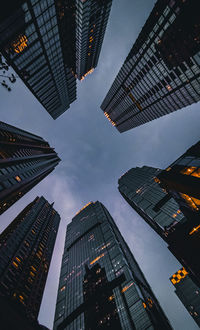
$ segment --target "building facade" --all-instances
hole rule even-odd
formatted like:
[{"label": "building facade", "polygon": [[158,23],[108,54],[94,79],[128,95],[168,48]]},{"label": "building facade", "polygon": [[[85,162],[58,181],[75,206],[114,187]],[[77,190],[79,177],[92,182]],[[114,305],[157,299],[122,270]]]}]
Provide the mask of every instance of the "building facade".
[{"label": "building facade", "polygon": [[36,321],[38,316],[40,306],[50,264],[60,219],[59,214],[54,210],[53,205],[50,205],[44,197],[37,197],[34,201],[27,206],[10,224],[0,235],[0,296],[14,305],[16,310],[29,320]]},{"label": "building facade", "polygon": [[166,169],[159,173],[158,178],[162,187],[167,190],[170,195],[178,202],[183,212],[187,217],[192,219],[197,218],[197,222],[199,221],[200,213],[200,141],[194,145],[190,148]]},{"label": "building facade", "polygon": [[101,107],[109,121],[121,132],[123,132],[146,123],[167,114],[187,106],[200,100],[200,21],[198,13],[199,0],[190,1],[172,0],[158,0],[118,74],[104,100]]},{"label": "building facade", "polygon": [[[17,0],[13,6],[12,1],[8,0],[2,9],[0,27],[0,50],[6,59],[33,94],[48,112],[54,120],[68,109],[70,105],[76,98],[76,80],[72,72],[73,61],[75,63],[75,49],[72,47],[75,42],[75,35],[73,35],[74,22],[69,20],[68,16],[71,14],[71,8],[66,10],[68,15],[64,16],[60,10],[59,4],[53,0],[26,0]],[[70,50],[66,51],[66,43],[69,50],[69,42],[71,46]]]},{"label": "building facade", "polygon": [[183,223],[186,221],[184,216],[180,209],[178,203],[163,189],[159,186],[157,177],[161,171],[160,169],[145,166],[141,168],[137,167],[131,169],[124,174],[118,181],[118,188],[121,194],[124,198],[135,211],[142,216],[145,221],[166,241],[169,234],[178,223]]},{"label": "building facade", "polygon": [[188,273],[184,268],[182,268],[176,272],[170,279],[171,283],[173,284],[175,288],[175,292],[178,297],[195,321],[200,328],[200,288],[193,282]]},{"label": "building facade", "polygon": [[18,200],[27,192],[49,174],[51,173],[58,164],[60,160],[56,153],[43,138],[2,122],[0,122],[0,214],[7,210],[10,206]]},{"label": "building facade", "polygon": [[85,0],[87,1],[76,0],[76,5],[77,9],[76,16],[76,22],[77,26],[76,31],[76,61],[77,75],[78,79],[83,80],[88,74],[92,73],[97,66],[102,45],[107,24],[109,16],[112,3],[112,0]]},{"label": "building facade", "polygon": [[200,248],[200,174],[200,142],[198,142],[189,149],[167,168],[159,173],[158,178],[161,187],[165,189],[169,195],[173,197],[179,205],[182,212],[187,220],[183,225],[177,226],[175,231],[170,235],[169,248],[174,255],[178,258],[181,263],[189,272],[196,284],[200,286],[200,267],[198,259],[193,251],[198,251]]},{"label": "building facade", "polygon": [[108,329],[115,323],[115,329],[172,329],[151,289],[116,225],[113,219],[107,210],[99,201],[89,203],[77,213],[67,228],[66,238],[62,262],[56,307],[54,323],[54,329],[62,330],[75,329]]}]

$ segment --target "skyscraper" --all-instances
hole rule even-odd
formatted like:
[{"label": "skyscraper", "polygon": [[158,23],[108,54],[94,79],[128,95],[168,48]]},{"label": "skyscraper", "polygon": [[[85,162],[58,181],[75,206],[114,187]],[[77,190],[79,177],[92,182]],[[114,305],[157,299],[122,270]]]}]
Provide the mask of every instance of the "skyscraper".
[{"label": "skyscraper", "polygon": [[70,105],[76,98],[76,80],[72,72],[73,65],[76,61],[75,49],[73,45],[75,44],[74,19],[73,14],[70,20],[69,17],[72,11],[70,7],[62,12],[62,0],[59,4],[53,0],[43,1],[45,0],[30,0],[26,1],[22,0],[17,0],[13,5],[13,1],[9,0],[5,2],[0,15],[0,50],[5,58],[25,84],[53,118],[55,119],[68,109]]},{"label": "skyscraper", "polygon": [[149,17],[126,59],[102,104],[101,107],[105,115],[120,132],[123,132],[170,113],[200,100],[200,21],[198,13],[199,1],[197,0],[190,1],[158,0],[155,5]]},{"label": "skyscraper", "polygon": [[58,164],[60,160],[56,153],[43,138],[2,122],[0,122],[0,214],[7,210],[10,206],[18,200],[27,192],[49,174],[51,173]]},{"label": "skyscraper", "polygon": [[[189,189],[190,193],[194,187],[194,192],[198,193],[198,175],[199,171],[198,167],[199,143],[189,149],[186,153],[164,171],[145,166],[141,168],[133,168],[123,175],[119,180],[119,191],[125,199],[135,210],[167,243],[169,249],[173,254],[186,269],[195,283],[200,287],[200,268],[199,261],[194,251],[199,251],[200,247],[200,212],[198,206],[199,200],[184,193],[180,193],[180,189]],[[168,177],[168,172],[171,173]]]},{"label": "skyscraper", "polygon": [[54,328],[59,330],[66,329],[103,329],[111,328],[114,323],[115,327],[111,329],[145,329],[150,327],[153,329],[172,329],[151,289],[126,243],[111,216],[107,210],[99,201],[89,203],[77,213],[67,228],[66,238],[62,263],[56,308],[54,324]]},{"label": "skyscraper", "polygon": [[168,194],[175,199],[187,220],[182,226],[178,226],[174,232],[170,237],[170,242],[169,246],[170,250],[179,260],[183,264],[187,270],[190,270],[190,274],[195,282],[200,286],[200,266],[199,261],[194,252],[200,250],[200,174],[200,141],[190,148],[166,169],[160,172],[158,176],[158,181],[161,187],[167,190]]},{"label": "skyscraper", "polygon": [[68,109],[70,105],[76,98],[76,78],[81,80],[95,69],[97,65],[110,12],[112,0],[62,0],[58,1],[52,0],[16,0],[14,5],[12,0],[8,0],[2,9],[0,15],[0,51],[28,88],[49,113],[53,119],[57,118]]},{"label": "skyscraper", "polygon": [[167,240],[169,234],[177,224],[185,221],[185,218],[183,214],[180,210],[178,203],[164,190],[159,186],[157,177],[161,171],[160,169],[144,166],[141,168],[137,167],[133,168],[128,171],[119,179],[118,184],[119,184],[118,188],[121,194],[124,198],[137,213],[141,215],[144,219],[163,239]]},{"label": "skyscraper", "polygon": [[200,288],[193,282],[188,273],[184,268],[182,268],[176,272],[170,279],[171,283],[174,285],[176,294],[195,321],[200,328]]},{"label": "skyscraper", "polygon": [[87,75],[92,72],[97,65],[102,45],[107,24],[112,3],[112,0],[88,0],[84,1],[80,0],[76,0],[77,11],[76,16],[76,21],[77,25],[76,30],[76,59],[77,75],[78,79],[82,80]]},{"label": "skyscraper", "polygon": [[189,149],[174,162],[170,165],[164,170],[159,173],[158,178],[162,187],[167,190],[170,195],[178,202],[183,213],[189,218],[193,221],[196,217],[197,225],[199,224],[200,214],[200,141],[199,141]]},{"label": "skyscraper", "polygon": [[14,309],[33,322],[37,319],[44,289],[51,259],[60,220],[59,214],[54,210],[53,205],[50,205],[44,197],[37,197],[34,201],[27,206],[10,224],[0,235],[0,296],[5,298],[5,301],[10,301]]}]

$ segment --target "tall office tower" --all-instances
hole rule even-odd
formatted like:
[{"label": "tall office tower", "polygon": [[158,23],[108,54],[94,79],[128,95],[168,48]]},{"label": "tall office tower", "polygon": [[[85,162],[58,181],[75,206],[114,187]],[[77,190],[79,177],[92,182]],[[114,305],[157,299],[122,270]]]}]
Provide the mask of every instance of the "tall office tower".
[{"label": "tall office tower", "polygon": [[56,153],[43,138],[2,122],[0,122],[0,214],[7,210],[10,206],[18,200],[27,192],[54,170],[54,169],[58,164],[60,160]]},{"label": "tall office tower", "polygon": [[183,212],[187,217],[192,219],[196,218],[198,225],[199,223],[200,211],[200,141],[194,145],[190,148],[166,169],[159,173],[158,178],[162,187],[167,190],[170,195],[178,202]]},{"label": "tall office tower", "polygon": [[200,101],[200,21],[198,12],[199,4],[199,0],[186,1],[176,0],[158,0],[155,5],[149,17],[126,59],[116,78],[104,100],[101,107],[105,115],[120,132],[123,132],[146,123],[167,114],[191,104]]},{"label": "tall office tower", "polygon": [[37,197],[33,202],[28,205],[0,235],[0,296],[10,300],[15,309],[31,320],[35,321],[37,319],[44,289],[55,242],[60,219],[59,214],[54,210],[53,205],[50,205],[44,197]]},{"label": "tall office tower", "polygon": [[193,282],[188,273],[184,268],[182,268],[176,272],[170,279],[171,283],[173,284],[175,288],[175,292],[178,297],[184,305],[199,327],[200,327],[200,288]]},{"label": "tall office tower", "polygon": [[118,188],[121,194],[124,198],[137,213],[141,215],[144,219],[163,239],[167,240],[169,234],[177,224],[185,222],[185,218],[183,214],[180,210],[178,203],[164,190],[159,186],[157,177],[161,171],[160,169],[144,166],[141,168],[137,167],[133,168],[128,171],[119,179],[118,184],[119,184]]},{"label": "tall office tower", "polygon": [[112,3],[112,0],[76,0],[77,13],[76,16],[76,22],[77,26],[76,31],[76,58],[77,76],[80,81],[88,74],[93,72],[94,68],[97,66],[100,53],[107,24]]},{"label": "tall office tower", "polygon": [[75,53],[74,46],[75,40],[73,15],[69,20],[69,16],[74,9],[64,3],[68,1],[55,2],[54,0],[17,0],[13,5],[13,1],[7,0],[4,4],[0,16],[0,50],[7,61],[14,69],[19,77],[22,79],[25,84],[53,118],[55,119],[68,109],[70,105],[76,98],[76,80],[72,72],[73,62],[75,62]]},{"label": "tall office tower", "polygon": [[[98,329],[145,329],[149,328],[154,329],[172,329],[158,302],[125,241],[108,211],[99,201],[88,204],[76,214],[67,228],[66,238],[62,263],[58,293],[54,324],[54,330],[83,329],[91,330]],[[115,327],[111,327],[114,323]]]},{"label": "tall office tower", "polygon": [[194,252],[200,250],[200,175],[200,141],[190,148],[166,169],[159,173],[158,178],[161,187],[165,189],[176,201],[187,220],[182,226],[178,226],[171,237],[171,241],[169,247],[171,251],[185,267],[186,269],[190,271],[196,282],[200,287],[200,264]]},{"label": "tall office tower", "polygon": [[[198,205],[200,205],[199,199],[187,194],[194,193],[198,194],[200,185],[199,182],[199,173],[200,143],[197,143],[174,163],[164,171],[157,169],[145,166],[141,168],[133,168],[123,175],[119,180],[119,191],[125,199],[135,210],[168,244],[169,249],[190,274],[195,283],[200,286],[200,266],[199,261],[194,252],[200,250],[200,211]],[[184,194],[182,189],[188,189],[188,191],[184,190]]]}]

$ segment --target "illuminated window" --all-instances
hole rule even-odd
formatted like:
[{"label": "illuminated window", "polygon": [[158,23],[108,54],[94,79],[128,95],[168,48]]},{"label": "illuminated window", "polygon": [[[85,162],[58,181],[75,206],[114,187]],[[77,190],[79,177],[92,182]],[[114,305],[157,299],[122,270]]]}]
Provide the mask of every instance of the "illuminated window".
[{"label": "illuminated window", "polygon": [[200,177],[200,168],[199,168],[191,174],[191,176]]},{"label": "illuminated window", "polygon": [[200,200],[196,199],[192,197],[192,198],[186,194],[180,193],[181,197],[187,202],[188,206],[189,206],[193,209],[197,211],[200,209],[196,206],[199,205],[200,205]]},{"label": "illuminated window", "polygon": [[168,91],[171,91],[172,89],[173,88],[169,85],[166,86],[166,87]]},{"label": "illuminated window", "polygon": [[64,286],[60,288],[60,292],[63,292],[66,288],[66,286]]},{"label": "illuminated window", "polygon": [[94,263],[104,256],[105,254],[104,253],[102,254],[96,258],[94,260],[90,262],[90,265],[94,264]]},{"label": "illuminated window", "polygon": [[128,290],[134,283],[133,282],[123,288],[121,291],[122,293]]},{"label": "illuminated window", "polygon": [[180,173],[187,175],[191,175],[192,171],[193,173],[195,169],[196,171],[196,167],[187,167],[183,169],[182,169]]},{"label": "illuminated window", "polygon": [[192,231],[190,231],[189,235],[191,235],[199,231],[200,229],[200,225],[198,225],[198,226],[193,228]]},{"label": "illuminated window", "polygon": [[26,36],[25,35],[21,35],[14,41],[13,41],[11,45],[13,49],[16,53],[20,53],[21,52],[28,46],[27,44],[28,40]]},{"label": "illuminated window", "polygon": [[18,264],[14,261],[11,263],[16,267],[14,268],[18,268]]},{"label": "illuminated window", "polygon": [[184,267],[181,269],[173,275],[170,279],[170,280],[174,285],[178,283],[187,276],[188,273]]},{"label": "illuminated window", "polygon": [[22,179],[18,176],[16,176],[15,178],[19,183],[21,180]]}]

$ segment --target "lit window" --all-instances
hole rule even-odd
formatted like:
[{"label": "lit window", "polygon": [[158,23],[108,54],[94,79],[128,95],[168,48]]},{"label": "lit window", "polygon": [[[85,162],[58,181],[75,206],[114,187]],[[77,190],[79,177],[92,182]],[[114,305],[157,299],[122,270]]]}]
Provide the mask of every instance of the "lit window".
[{"label": "lit window", "polygon": [[66,286],[64,286],[60,288],[60,292],[63,292],[65,290]]},{"label": "lit window", "polygon": [[196,171],[196,167],[187,167],[183,169],[183,171],[182,169],[180,173],[187,175],[191,175],[192,171],[193,173],[195,169]]},{"label": "lit window", "polygon": [[198,226],[193,228],[192,231],[190,231],[189,235],[195,234],[194,233],[199,231],[200,229],[200,225],[198,225]]},{"label": "lit window", "polygon": [[16,53],[20,53],[21,52],[28,46],[27,44],[28,40],[26,36],[24,35],[20,35],[14,42],[13,40],[11,47],[12,45],[13,49]]},{"label": "lit window", "polygon": [[133,282],[123,288],[121,291],[122,293],[128,290],[134,283]]},{"label": "lit window", "polygon": [[174,285],[178,283],[183,279],[185,278],[188,273],[184,267],[182,269],[178,270],[179,271],[175,273],[170,279],[170,280]]},{"label": "lit window", "polygon": [[16,176],[15,178],[19,183],[21,180],[22,179],[18,176]]},{"label": "lit window", "polygon": [[104,256],[105,254],[104,253],[102,254],[96,258],[94,260],[90,262],[90,265],[94,264],[94,263]]}]

